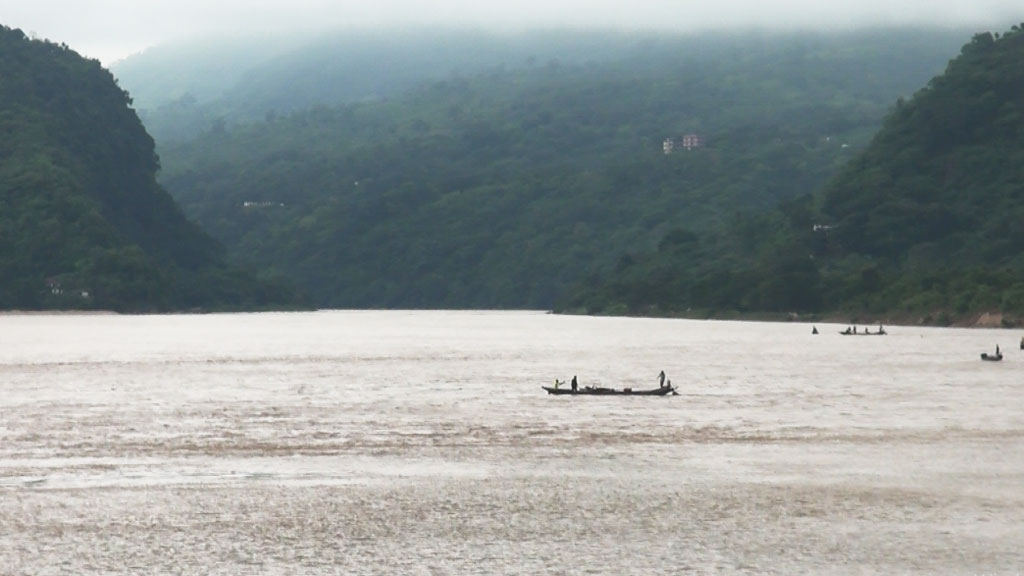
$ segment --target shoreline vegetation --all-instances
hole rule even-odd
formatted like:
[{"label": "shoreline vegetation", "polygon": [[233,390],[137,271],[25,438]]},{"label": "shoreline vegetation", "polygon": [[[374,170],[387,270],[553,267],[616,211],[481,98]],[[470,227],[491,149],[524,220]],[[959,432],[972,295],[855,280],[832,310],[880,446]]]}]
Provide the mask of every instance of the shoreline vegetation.
[{"label": "shoreline vegetation", "polygon": [[556,314],[597,316],[705,320],[754,322],[803,323],[814,323],[871,326],[916,326],[970,328],[997,328],[1014,329],[1024,326],[1024,318],[997,312],[956,313],[945,311],[938,311],[926,314],[910,314],[843,312],[814,313],[778,312],[743,312],[732,310],[700,310],[694,309],[682,312],[676,311],[669,312],[653,310],[637,313],[612,311],[593,315],[581,309],[568,309],[551,312]]},{"label": "shoreline vegetation", "polygon": [[[605,317],[651,318],[720,321],[795,323],[809,324],[813,323],[867,326],[916,326],[960,328],[1013,329],[1024,327],[1024,319],[997,312],[969,313],[957,314],[941,311],[922,316],[918,314],[874,314],[849,312],[807,313],[748,312],[715,310],[691,310],[683,312],[668,312],[651,310],[646,313],[610,312],[592,314],[580,309],[548,310],[548,314]],[[0,310],[0,316],[55,316],[161,315],[237,313],[242,314],[265,312],[312,312],[318,309],[237,310],[206,310],[136,313],[107,310]]]},{"label": "shoreline vegetation", "polygon": [[62,310],[0,310],[0,316],[49,316],[53,315],[74,316],[116,315],[121,313],[111,310]]},{"label": "shoreline vegetation", "polygon": [[292,312],[310,312],[319,310],[315,308],[300,306],[283,306],[281,307],[221,307],[197,308],[178,310],[147,310],[129,311],[85,309],[72,309],[6,310],[0,309],[0,316],[100,316],[111,315],[134,316],[161,315],[182,315],[235,314],[269,313]]}]

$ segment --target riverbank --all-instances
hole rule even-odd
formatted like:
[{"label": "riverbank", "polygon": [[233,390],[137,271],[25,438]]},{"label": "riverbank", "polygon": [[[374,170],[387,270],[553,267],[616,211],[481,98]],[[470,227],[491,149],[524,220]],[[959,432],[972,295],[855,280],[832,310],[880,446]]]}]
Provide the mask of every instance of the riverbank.
[{"label": "riverbank", "polygon": [[873,313],[844,311],[816,313],[778,312],[745,312],[733,310],[705,310],[691,309],[683,312],[651,309],[639,313],[627,311],[623,309],[596,314],[591,314],[584,310],[565,310],[552,312],[557,314],[636,317],[671,318],[702,320],[721,320],[771,322],[829,323],[847,325],[878,326],[924,326],[970,328],[1004,328],[1011,329],[1024,327],[1024,318],[996,312],[955,313],[948,311],[937,311],[929,313]]},{"label": "riverbank", "polygon": [[107,310],[0,310],[0,316],[51,316],[55,315],[70,316],[118,315],[118,312]]},{"label": "riverbank", "polygon": [[[924,326],[970,328],[1001,328],[1014,329],[1024,327],[1024,318],[995,312],[955,314],[947,311],[940,311],[928,314],[880,314],[849,312],[810,313],[744,312],[732,310],[689,310],[684,312],[649,309],[640,313],[616,310],[594,314],[584,310],[552,310],[551,314],[619,317],[678,318],[676,319],[772,322],[827,323],[846,325],[877,326]],[[117,315],[121,313],[108,310],[54,310],[44,311],[22,310],[0,310],[0,316],[62,315],[69,316],[94,316]],[[285,311],[281,310],[227,310],[221,311],[194,310],[182,312],[165,312],[157,314],[201,314],[223,312],[233,312],[244,313],[264,311]],[[286,310],[291,311],[309,311],[305,310]]]}]

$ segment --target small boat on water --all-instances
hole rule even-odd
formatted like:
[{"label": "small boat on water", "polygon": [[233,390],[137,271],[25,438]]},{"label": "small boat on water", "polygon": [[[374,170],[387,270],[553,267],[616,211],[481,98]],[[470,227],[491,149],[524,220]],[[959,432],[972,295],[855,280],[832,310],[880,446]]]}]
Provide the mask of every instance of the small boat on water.
[{"label": "small boat on water", "polygon": [[669,385],[653,389],[639,390],[634,390],[630,388],[617,389],[605,387],[581,387],[574,391],[570,388],[560,388],[552,386],[541,386],[548,394],[555,395],[628,395],[653,396],[678,395],[674,386]]},{"label": "small boat on water", "polygon": [[871,330],[864,325],[864,329],[858,332],[856,326],[853,327],[847,326],[847,328],[839,333],[845,336],[885,336],[887,332],[885,328],[879,323],[879,332],[871,332]]}]

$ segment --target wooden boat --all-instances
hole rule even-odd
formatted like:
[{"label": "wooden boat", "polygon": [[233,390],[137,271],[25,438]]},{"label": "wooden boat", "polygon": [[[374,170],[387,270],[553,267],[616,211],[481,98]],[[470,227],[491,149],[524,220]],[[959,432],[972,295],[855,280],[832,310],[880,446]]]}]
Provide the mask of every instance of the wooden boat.
[{"label": "wooden boat", "polygon": [[991,355],[987,353],[981,353],[981,359],[984,361],[1000,361],[1004,358],[1002,354]]},{"label": "wooden boat", "polygon": [[651,396],[678,395],[674,386],[666,386],[652,389],[640,390],[634,390],[630,388],[618,389],[603,387],[582,387],[575,391],[568,387],[564,388],[556,388],[552,386],[541,386],[548,394],[557,395],[630,395]]},{"label": "wooden boat", "polygon": [[848,331],[840,331],[839,334],[844,335],[887,335],[887,332],[883,329],[879,329],[881,330],[875,332],[865,331],[856,332]]}]

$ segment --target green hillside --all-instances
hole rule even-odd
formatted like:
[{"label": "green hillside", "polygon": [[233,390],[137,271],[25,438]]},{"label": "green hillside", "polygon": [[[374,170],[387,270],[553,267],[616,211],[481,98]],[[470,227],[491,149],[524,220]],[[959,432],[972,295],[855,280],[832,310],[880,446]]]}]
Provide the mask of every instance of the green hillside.
[{"label": "green hillside", "polygon": [[1024,32],[1017,26],[1004,35],[977,34],[947,68],[909,99],[899,99],[867,149],[856,155],[817,197],[783,204],[773,215],[765,215],[754,240],[759,250],[725,266],[715,265],[703,256],[711,248],[686,236],[666,236],[660,251],[636,258],[631,265],[605,275],[593,286],[582,287],[564,306],[591,311],[641,311],[732,310],[819,311],[944,323],[986,312],[1002,312],[1009,323],[1024,316],[1024,183]]},{"label": "green hillside", "polygon": [[287,291],[256,281],[251,275],[225,267],[222,247],[183,216],[171,197],[154,182],[158,164],[154,144],[130,106],[131,100],[97,61],[83,59],[66,46],[28,39],[21,31],[0,26],[0,309],[94,308],[139,311],[191,308],[259,306],[292,299]]},{"label": "green hillside", "polygon": [[866,261],[860,268],[873,279],[871,285],[839,294],[872,309],[898,307],[909,311],[938,309],[957,314],[973,311],[998,310],[1024,315],[1024,96],[1024,31],[1017,27],[1003,35],[977,34],[941,76],[935,78],[909,101],[900,101],[871,146],[824,191],[822,211],[834,228],[828,234],[828,247],[838,273],[853,262]]},{"label": "green hillside", "polygon": [[[597,271],[628,265],[634,255],[697,238],[706,267],[728,269],[729,262],[760,258],[767,210],[816,192],[874,134],[891,103],[939,72],[957,48],[945,34],[901,30],[839,35],[730,35],[678,38],[658,36],[632,40],[631,49],[600,61],[569,63],[553,60],[515,68],[496,66],[482,73],[429,82],[385,100],[310,108],[244,125],[219,124],[192,142],[162,146],[163,182],[189,215],[228,247],[232,258],[294,280],[322,307],[551,307],[574,286]],[[690,134],[701,137],[699,148],[663,153],[663,141]]]}]

